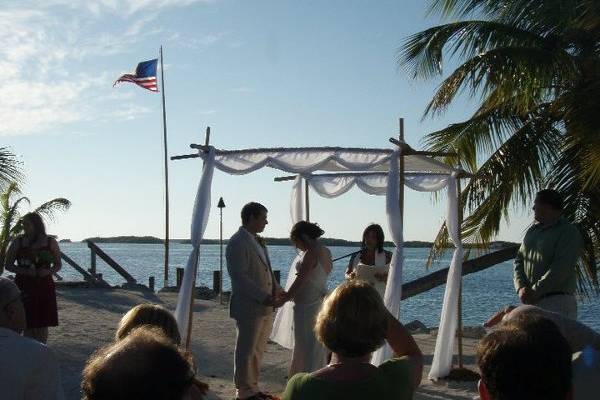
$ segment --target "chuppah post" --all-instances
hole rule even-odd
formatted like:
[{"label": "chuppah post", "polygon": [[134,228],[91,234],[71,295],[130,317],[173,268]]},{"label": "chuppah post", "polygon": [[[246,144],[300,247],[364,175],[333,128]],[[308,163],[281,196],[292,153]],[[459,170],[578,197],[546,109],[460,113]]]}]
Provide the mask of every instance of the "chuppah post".
[{"label": "chuppah post", "polygon": [[399,118],[399,144],[400,150],[399,171],[400,179],[399,196],[400,216],[404,227],[404,191],[405,175],[404,177],[405,169],[405,159],[404,148],[403,144],[405,144],[404,139],[404,118]]},{"label": "chuppah post", "polygon": [[[194,265],[193,272],[193,280],[192,289],[190,292],[190,297],[189,301],[190,303],[188,323],[187,329],[186,342],[186,349],[189,349],[191,333],[192,326],[193,320],[193,311],[195,295],[195,289],[197,272],[199,260],[199,245],[198,250],[195,255]],[[207,127],[205,135],[205,147],[208,148],[210,141],[210,127]]]},{"label": "chuppah post", "polygon": [[[461,277],[459,289],[458,304],[458,325],[457,329],[458,349],[458,358],[459,368],[463,369],[463,332],[462,309],[462,287],[463,289],[462,275]],[[459,241],[462,242],[462,237],[461,230],[463,219],[463,215],[461,197],[461,180],[459,175],[456,179],[457,185],[457,190],[458,194],[457,199],[458,223],[458,233]],[[461,170],[460,161],[458,164],[458,169]],[[461,264],[464,260],[460,260]]]},{"label": "chuppah post", "polygon": [[310,220],[310,211],[309,192],[309,184],[308,179],[305,179],[305,211],[306,221],[309,222]]}]

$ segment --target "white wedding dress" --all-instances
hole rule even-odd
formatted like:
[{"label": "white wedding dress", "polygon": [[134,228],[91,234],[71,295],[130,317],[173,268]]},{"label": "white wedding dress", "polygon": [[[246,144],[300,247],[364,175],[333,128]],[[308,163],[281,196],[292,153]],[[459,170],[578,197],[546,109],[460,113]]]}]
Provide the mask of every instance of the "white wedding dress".
[{"label": "white wedding dress", "polygon": [[384,297],[386,285],[386,281],[381,281],[375,277],[375,273],[386,274],[389,272],[389,265],[387,261],[386,251],[376,252],[375,259],[375,266],[363,264],[360,260],[360,254],[356,255],[353,260],[353,270],[355,273],[355,278],[367,281],[369,283],[376,289],[382,298]]},{"label": "white wedding dress", "polygon": [[[326,350],[323,346],[316,338],[313,330],[317,314],[327,293],[326,283],[329,275],[322,266],[321,259],[310,273],[307,279],[297,292],[293,300],[293,324],[294,344],[292,360],[289,373],[289,377],[301,372],[311,372],[320,369],[326,365]],[[301,264],[302,260],[298,259],[296,265],[296,272]]]}]

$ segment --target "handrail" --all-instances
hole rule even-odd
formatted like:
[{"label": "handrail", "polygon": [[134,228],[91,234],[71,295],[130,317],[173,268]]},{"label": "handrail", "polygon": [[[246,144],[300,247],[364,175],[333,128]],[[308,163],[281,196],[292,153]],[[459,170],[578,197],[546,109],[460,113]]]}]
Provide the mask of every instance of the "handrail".
[{"label": "handrail", "polygon": [[86,271],[85,269],[80,266],[72,259],[64,253],[65,252],[60,251],[61,258],[65,261],[78,272],[83,276],[84,280],[90,283],[95,284],[99,283],[106,284],[103,280],[93,276]]},{"label": "handrail", "polygon": [[[518,245],[505,248],[501,250],[468,260],[463,263],[462,272],[462,276],[467,275],[484,270],[498,264],[515,258],[519,247]],[[449,268],[445,268],[414,280],[403,285],[402,290],[402,300],[409,298],[442,285],[446,283]]]},{"label": "handrail", "polygon": [[97,255],[105,262],[124,278],[127,282],[133,284],[137,283],[135,278],[131,275],[121,266],[94,243],[88,240],[86,242],[88,247],[92,252]]}]

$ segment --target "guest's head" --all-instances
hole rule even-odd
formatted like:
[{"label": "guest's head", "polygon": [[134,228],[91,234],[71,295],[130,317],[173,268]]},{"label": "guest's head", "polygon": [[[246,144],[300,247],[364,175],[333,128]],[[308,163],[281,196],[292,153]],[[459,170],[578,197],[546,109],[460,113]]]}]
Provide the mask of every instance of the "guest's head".
[{"label": "guest's head", "polygon": [[337,287],[325,300],[317,316],[315,327],[315,332],[318,340],[339,357],[348,358],[354,358],[367,356],[383,344],[387,332],[388,314],[379,294],[369,283],[359,280],[348,280]]},{"label": "guest's head", "polygon": [[522,317],[506,322],[482,339],[477,348],[477,356],[481,377],[479,384],[480,396],[482,400],[561,400],[570,399],[572,383],[571,372],[571,350],[567,342],[553,322],[535,315],[525,315]]},{"label": "guest's head", "polygon": [[[170,400],[199,399],[195,382],[195,373],[190,356],[178,347],[168,338],[163,335],[161,330],[155,328],[141,327],[134,330],[122,340],[105,347],[93,354],[87,362],[83,372],[82,391],[84,400]],[[191,396],[196,392],[196,397]]]},{"label": "guest's head", "polygon": [[116,334],[116,340],[119,341],[126,337],[130,332],[136,328],[144,325],[161,329],[164,335],[172,340],[176,344],[180,346],[181,338],[177,323],[172,313],[162,306],[154,304],[141,304],[134,307],[125,314],[120,320]]},{"label": "guest's head", "polygon": [[264,231],[265,227],[268,223],[267,218],[267,208],[261,204],[256,202],[250,202],[245,205],[242,209],[241,214],[242,225],[250,232],[256,234]]},{"label": "guest's head", "polygon": [[42,238],[46,236],[46,231],[44,223],[41,217],[38,213],[33,212],[24,215],[22,219],[23,228],[25,235],[34,239],[35,240]]},{"label": "guest's head", "polygon": [[304,251],[308,249],[312,243],[324,234],[324,232],[317,224],[305,221],[298,221],[292,228],[290,233],[290,237],[295,246],[299,249]]},{"label": "guest's head", "polygon": [[22,333],[26,327],[26,318],[24,306],[22,300],[22,294],[14,282],[6,277],[0,277],[0,327],[12,330],[18,333]]},{"label": "guest's head", "polygon": [[384,240],[384,233],[382,227],[378,224],[372,224],[367,226],[363,232],[362,239],[362,249],[375,250],[379,252],[383,252]]},{"label": "guest's head", "polygon": [[535,220],[543,224],[546,223],[552,222],[558,218],[562,212],[563,206],[563,202],[562,197],[558,191],[551,189],[545,189],[538,192],[535,198],[533,207]]}]

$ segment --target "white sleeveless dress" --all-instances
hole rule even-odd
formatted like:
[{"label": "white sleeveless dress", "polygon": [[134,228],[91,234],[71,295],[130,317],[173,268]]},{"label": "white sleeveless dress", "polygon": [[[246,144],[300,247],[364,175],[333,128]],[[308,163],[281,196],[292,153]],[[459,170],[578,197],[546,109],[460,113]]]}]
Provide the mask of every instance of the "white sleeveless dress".
[{"label": "white sleeveless dress", "polygon": [[389,273],[389,265],[387,261],[386,251],[377,252],[375,256],[375,266],[363,264],[360,260],[360,254],[354,257],[353,262],[353,269],[356,279],[361,279],[366,281],[372,285],[378,292],[383,299],[385,293],[386,283],[379,280],[375,277],[375,273]]},{"label": "white sleeveless dress", "polygon": [[[326,283],[329,275],[324,269],[319,259],[314,269],[295,296],[294,300],[293,313],[294,322],[293,326],[294,336],[294,344],[292,360],[289,373],[289,377],[301,372],[311,372],[323,368],[326,364],[326,349],[320,344],[316,338],[313,330],[317,314],[327,293]],[[301,263],[301,259],[296,265],[296,272]]]}]

